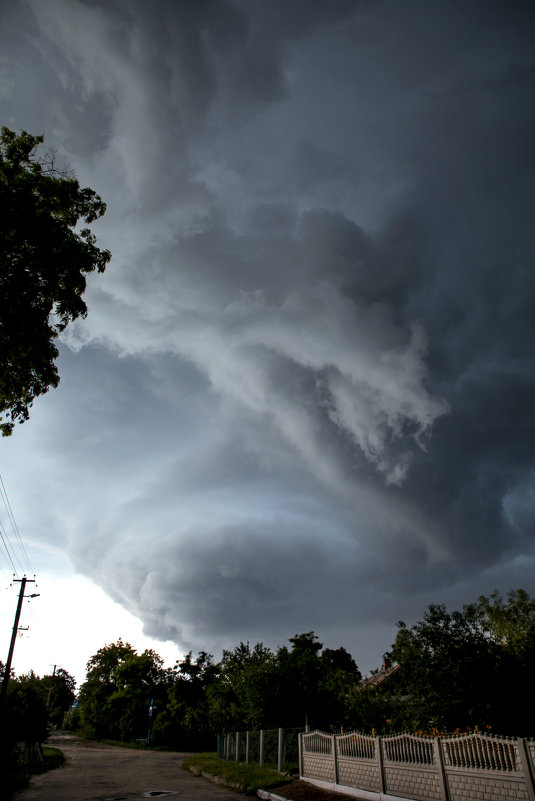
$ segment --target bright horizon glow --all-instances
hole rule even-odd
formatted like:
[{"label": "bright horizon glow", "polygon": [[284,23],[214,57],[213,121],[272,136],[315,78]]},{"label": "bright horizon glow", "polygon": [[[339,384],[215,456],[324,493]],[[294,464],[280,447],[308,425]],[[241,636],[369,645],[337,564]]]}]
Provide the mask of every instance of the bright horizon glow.
[{"label": "bright horizon glow", "polygon": [[[17,676],[33,671],[40,676],[52,673],[54,665],[64,669],[76,678],[78,686],[85,680],[87,662],[102,646],[115,642],[120,638],[129,643],[139,652],[152,648],[163,658],[165,667],[173,667],[183,656],[174,642],[158,642],[144,635],[142,622],[109,597],[87,577],[77,574],[63,578],[44,573],[36,578],[36,584],[26,584],[26,597],[35,592],[39,597],[26,600],[23,604],[19,626],[29,630],[20,632],[15,644],[12,668]],[[20,585],[17,581],[12,588],[2,587],[0,607],[0,660],[5,664],[8,654]]]}]

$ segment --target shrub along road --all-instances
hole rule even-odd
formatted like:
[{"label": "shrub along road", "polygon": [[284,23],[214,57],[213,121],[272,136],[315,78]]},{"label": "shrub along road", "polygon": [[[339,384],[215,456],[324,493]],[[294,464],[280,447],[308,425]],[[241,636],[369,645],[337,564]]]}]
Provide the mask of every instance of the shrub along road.
[{"label": "shrub along road", "polygon": [[33,777],[29,787],[15,795],[16,801],[130,801],[134,799],[175,797],[191,801],[230,801],[239,797],[234,792],[195,776],[183,769],[182,764],[188,754],[123,748],[81,739],[69,734],[59,733],[51,736],[46,743],[61,750],[66,758],[65,766]]}]

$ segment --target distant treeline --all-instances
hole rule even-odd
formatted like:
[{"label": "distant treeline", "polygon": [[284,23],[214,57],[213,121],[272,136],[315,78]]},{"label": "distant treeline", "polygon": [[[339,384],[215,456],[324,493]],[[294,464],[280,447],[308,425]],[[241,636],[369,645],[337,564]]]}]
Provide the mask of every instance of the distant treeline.
[{"label": "distant treeline", "polygon": [[364,682],[353,657],[343,648],[324,648],[312,631],[297,635],[275,651],[260,644],[239,643],[232,651],[224,651],[219,663],[203,650],[194,658],[191,652],[172,669],[163,667],[162,659],[151,649],[138,654],[132,646],[121,641],[102,647],[89,661],[86,681],[80,689],[79,702],[70,719],[72,728],[81,727],[87,735],[128,741],[147,736],[150,724],[152,742],[191,749],[213,747],[215,733],[306,725],[324,730],[397,731],[454,731],[478,727],[504,734],[528,736],[535,735],[533,679],[535,672],[535,603],[524,590],[515,590],[505,599],[497,592],[451,613],[442,605],[430,605],[421,621],[410,627],[400,621],[390,657],[400,667],[376,686]]}]

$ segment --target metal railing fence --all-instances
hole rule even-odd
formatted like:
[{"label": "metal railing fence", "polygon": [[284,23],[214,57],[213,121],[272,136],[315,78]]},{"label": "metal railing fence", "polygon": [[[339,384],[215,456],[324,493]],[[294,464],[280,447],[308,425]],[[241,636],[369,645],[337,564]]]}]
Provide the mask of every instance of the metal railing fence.
[{"label": "metal railing fence", "polygon": [[282,773],[297,773],[299,769],[299,734],[305,731],[305,726],[301,728],[271,729],[265,729],[254,731],[231,732],[221,736],[219,742],[219,756],[229,761],[234,761],[255,764],[272,768]]}]

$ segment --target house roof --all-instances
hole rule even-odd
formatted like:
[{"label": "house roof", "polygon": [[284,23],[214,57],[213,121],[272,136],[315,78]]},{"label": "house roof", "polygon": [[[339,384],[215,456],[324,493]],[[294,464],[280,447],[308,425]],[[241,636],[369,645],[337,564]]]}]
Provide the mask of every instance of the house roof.
[{"label": "house roof", "polygon": [[396,663],[387,667],[382,667],[378,672],[363,679],[360,685],[362,688],[367,687],[376,687],[380,685],[399,669],[400,665]]}]

